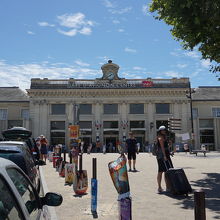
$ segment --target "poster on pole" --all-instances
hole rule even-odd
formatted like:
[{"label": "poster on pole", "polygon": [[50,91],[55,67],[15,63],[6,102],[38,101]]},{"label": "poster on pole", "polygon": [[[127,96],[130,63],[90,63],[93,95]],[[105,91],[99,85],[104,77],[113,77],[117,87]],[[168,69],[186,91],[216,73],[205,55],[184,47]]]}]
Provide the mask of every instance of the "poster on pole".
[{"label": "poster on pole", "polygon": [[70,135],[70,139],[78,139],[79,137],[79,125],[70,125],[69,127]]}]

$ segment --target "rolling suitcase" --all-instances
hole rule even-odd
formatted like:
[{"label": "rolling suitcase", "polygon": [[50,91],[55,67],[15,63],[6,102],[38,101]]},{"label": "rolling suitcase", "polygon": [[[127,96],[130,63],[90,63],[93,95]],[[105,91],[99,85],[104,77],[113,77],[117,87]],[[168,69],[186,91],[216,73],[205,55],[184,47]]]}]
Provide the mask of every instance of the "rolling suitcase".
[{"label": "rolling suitcase", "polygon": [[[192,189],[187,178],[183,169],[181,168],[169,168],[165,173],[165,177],[168,183],[168,185],[170,188],[171,193],[175,195],[187,195],[192,192]],[[166,161],[165,164],[166,166]]]}]

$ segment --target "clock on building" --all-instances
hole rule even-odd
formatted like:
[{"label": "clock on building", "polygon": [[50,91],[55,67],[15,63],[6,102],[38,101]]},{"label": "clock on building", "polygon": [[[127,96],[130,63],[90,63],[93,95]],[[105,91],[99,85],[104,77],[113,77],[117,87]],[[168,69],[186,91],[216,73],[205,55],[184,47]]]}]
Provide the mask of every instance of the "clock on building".
[{"label": "clock on building", "polygon": [[113,72],[110,71],[106,73],[106,75],[107,79],[112,80],[114,79],[115,75]]}]

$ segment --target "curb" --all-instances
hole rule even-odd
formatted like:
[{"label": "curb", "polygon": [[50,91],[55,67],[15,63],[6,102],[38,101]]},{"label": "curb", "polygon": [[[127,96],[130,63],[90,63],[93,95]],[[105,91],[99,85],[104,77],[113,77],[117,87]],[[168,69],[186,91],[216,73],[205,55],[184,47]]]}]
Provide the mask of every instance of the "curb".
[{"label": "curb", "polygon": [[[44,206],[44,208],[43,208],[46,213],[47,213],[50,220],[59,220],[56,214],[55,208],[50,206]],[[39,167],[40,175],[40,179],[42,186],[43,195],[44,195],[48,192],[49,192],[47,184],[45,180],[44,173],[43,174],[43,169],[40,165]]]}]

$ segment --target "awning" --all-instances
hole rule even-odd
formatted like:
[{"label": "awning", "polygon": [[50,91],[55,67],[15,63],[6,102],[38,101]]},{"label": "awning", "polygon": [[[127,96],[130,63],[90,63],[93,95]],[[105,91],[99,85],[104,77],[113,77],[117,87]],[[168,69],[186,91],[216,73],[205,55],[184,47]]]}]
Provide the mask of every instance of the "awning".
[{"label": "awning", "polygon": [[102,129],[105,131],[119,131],[119,128],[104,128],[106,129]]},{"label": "awning", "polygon": [[132,128],[129,130],[134,131],[146,131],[146,128]]}]

